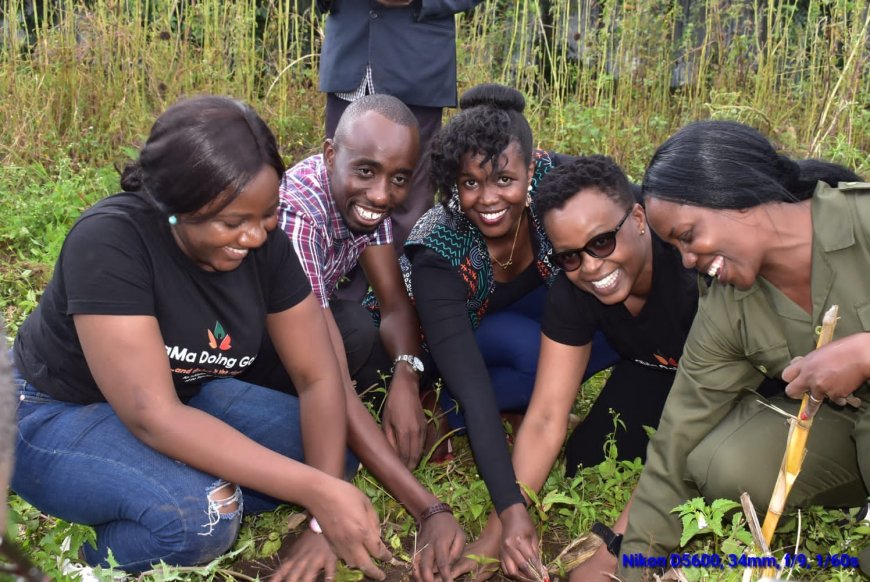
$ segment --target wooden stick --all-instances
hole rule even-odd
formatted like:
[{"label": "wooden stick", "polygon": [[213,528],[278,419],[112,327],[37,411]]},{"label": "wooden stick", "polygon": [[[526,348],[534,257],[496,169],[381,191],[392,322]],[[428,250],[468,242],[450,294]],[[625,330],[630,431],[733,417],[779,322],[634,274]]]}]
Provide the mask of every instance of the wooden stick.
[{"label": "wooden stick", "polygon": [[762,534],[761,527],[757,514],[749,496],[748,492],[743,492],[740,497],[740,501],[746,518],[749,529],[758,550],[763,555],[770,555],[770,550],[767,541]]},{"label": "wooden stick", "polygon": [[[775,530],[785,505],[789,493],[801,469],[802,463],[806,454],[806,443],[815,413],[818,411],[821,401],[813,398],[807,390],[803,397],[801,407],[796,419],[790,420],[790,425],[785,452],[762,528],[762,535],[769,548]],[[820,333],[816,348],[820,348],[832,340],[838,314],[838,306],[834,305],[824,314]],[[766,569],[765,574],[770,571]]]}]

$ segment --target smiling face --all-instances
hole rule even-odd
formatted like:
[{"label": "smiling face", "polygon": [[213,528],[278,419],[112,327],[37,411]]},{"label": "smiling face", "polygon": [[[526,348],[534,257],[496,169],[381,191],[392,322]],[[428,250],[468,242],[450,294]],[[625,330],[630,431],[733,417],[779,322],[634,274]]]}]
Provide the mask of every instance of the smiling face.
[{"label": "smiling face", "polygon": [[497,239],[508,236],[512,238],[517,224],[524,211],[528,189],[534,169],[534,162],[526,164],[519,146],[516,142],[511,142],[501,154],[498,161],[498,168],[494,172],[492,163],[480,165],[483,155],[467,153],[462,156],[457,183],[461,210],[487,239]]},{"label": "smiling face", "polygon": [[[602,303],[610,305],[623,302],[631,295],[646,295],[651,281],[652,265],[651,241],[648,233],[640,234],[646,223],[641,205],[635,205],[616,235],[616,245],[612,253],[604,258],[595,258],[581,251],[582,261],[579,268],[565,274],[575,286],[593,295]],[[602,234],[613,230],[626,214],[626,209],[597,188],[591,187],[582,190],[568,200],[562,208],[549,210],[544,216],[544,225],[555,253],[582,248]]]},{"label": "smiling face", "polygon": [[340,213],[349,229],[355,233],[369,233],[375,231],[383,220],[387,218],[395,207],[403,203],[408,194],[411,178],[419,156],[419,140],[417,128],[394,122],[374,111],[368,111],[351,121],[340,140],[326,140],[323,153],[328,175],[331,192]]},{"label": "smiling face", "polygon": [[648,198],[646,206],[649,223],[662,239],[677,248],[682,255],[684,267],[695,269],[726,284],[731,284],[740,289],[747,289],[752,286],[761,268],[765,244],[760,244],[758,225],[755,217],[761,206],[743,210],[712,209],[676,203],[655,198]]},{"label": "smiling face", "polygon": [[209,205],[194,213],[178,216],[178,223],[172,227],[173,235],[181,250],[203,269],[209,271],[230,271],[237,268],[250,251],[265,244],[267,233],[277,227],[277,218],[279,177],[275,169],[270,166],[264,166],[234,200],[214,216],[199,222],[198,217],[208,215],[213,207],[220,202],[220,196]]}]

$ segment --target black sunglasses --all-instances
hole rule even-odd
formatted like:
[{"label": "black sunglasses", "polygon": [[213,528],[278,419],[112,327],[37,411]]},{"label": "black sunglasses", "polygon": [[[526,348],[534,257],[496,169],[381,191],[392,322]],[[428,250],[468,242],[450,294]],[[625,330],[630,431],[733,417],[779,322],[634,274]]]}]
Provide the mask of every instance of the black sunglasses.
[{"label": "black sunglasses", "polygon": [[632,214],[633,206],[619,222],[614,229],[600,234],[591,239],[584,247],[576,249],[571,249],[558,252],[552,253],[551,257],[552,261],[564,271],[569,272],[579,269],[582,263],[583,257],[581,253],[585,253],[594,258],[603,259],[609,256],[615,251],[617,234],[627,219]]}]

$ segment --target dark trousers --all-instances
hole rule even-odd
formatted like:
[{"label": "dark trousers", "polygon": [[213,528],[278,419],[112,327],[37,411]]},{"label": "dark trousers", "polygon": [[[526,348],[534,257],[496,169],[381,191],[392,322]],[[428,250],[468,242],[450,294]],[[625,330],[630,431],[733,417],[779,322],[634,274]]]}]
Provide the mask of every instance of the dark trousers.
[{"label": "dark trousers", "polygon": [[[547,287],[542,285],[505,308],[485,316],[475,333],[478,347],[488,370],[490,380],[500,412],[525,413],[532,395],[537,369],[541,337],[541,320],[546,299]],[[596,333],[592,343],[592,350],[584,379],[612,365],[618,360],[618,356],[611,348],[602,334]],[[450,386],[441,392],[440,404],[452,429],[466,427],[464,417],[457,409],[456,401],[450,392]]]},{"label": "dark trousers", "polygon": [[[391,371],[391,363],[380,341],[379,332],[367,310],[360,303],[333,299],[330,303],[330,309],[341,334],[350,376],[357,381],[358,392],[370,386],[378,378],[377,370]],[[288,374],[278,356],[268,334],[264,334],[261,346],[256,360],[239,378],[244,381],[296,395],[296,390]]]},{"label": "dark trousers", "polygon": [[[398,254],[402,253],[403,245],[415,223],[434,204],[434,189],[428,175],[429,166],[427,153],[432,139],[440,128],[443,109],[436,107],[428,107],[408,106],[417,119],[420,132],[420,159],[412,177],[409,194],[404,203],[396,208],[391,214],[394,236],[394,245]],[[361,269],[358,265],[348,274],[349,282],[342,284],[337,293],[339,298],[348,300],[361,301],[366,291],[368,284]],[[330,93],[327,96],[325,114],[326,137],[332,138],[341,116],[350,103]]]},{"label": "dark trousers", "polygon": [[[577,426],[568,439],[565,450],[567,476],[574,476],[579,464],[587,467],[596,465],[604,460],[607,441],[612,433],[618,450],[618,459],[633,459],[638,456],[645,461],[648,439],[644,426],[657,428],[665,402],[675,376],[672,372],[654,369],[626,360],[621,360],[614,367],[604,387],[584,420]],[[614,429],[613,413],[619,413],[619,425]]]},{"label": "dark trousers", "polygon": [[350,375],[355,382],[357,393],[365,396],[366,401],[372,402],[378,408],[385,394],[386,384],[382,377],[392,373],[392,362],[381,341],[379,331],[368,311],[358,302],[333,298],[330,302],[330,309],[341,334],[347,357]]},{"label": "dark trousers", "polygon": [[[615,365],[609,378],[585,419],[579,424],[569,437],[565,447],[566,463],[566,474],[570,477],[575,476],[578,465],[589,467],[601,463],[605,457],[607,443],[612,434],[618,452],[617,459],[639,458],[645,462],[649,438],[644,427],[657,428],[669,393],[675,377],[674,373],[645,366],[629,360],[621,360]],[[757,391],[764,396],[780,393],[785,385],[779,380],[764,379]],[[619,413],[619,422],[614,427],[613,413]],[[716,439],[711,439],[714,444],[709,446],[716,447]]]}]

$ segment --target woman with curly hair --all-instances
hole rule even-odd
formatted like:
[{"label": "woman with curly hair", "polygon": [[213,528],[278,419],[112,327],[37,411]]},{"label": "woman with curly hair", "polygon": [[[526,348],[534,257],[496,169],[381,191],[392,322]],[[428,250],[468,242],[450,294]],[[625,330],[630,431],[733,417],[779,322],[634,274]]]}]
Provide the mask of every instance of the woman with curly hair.
[{"label": "woman with curly hair", "polygon": [[[540,345],[541,318],[547,291],[559,270],[550,260],[551,245],[542,228],[536,209],[537,185],[551,169],[573,158],[534,149],[531,128],[523,115],[524,99],[515,89],[489,84],[471,88],[460,100],[461,111],[437,133],[430,151],[431,173],[443,202],[426,213],[416,224],[407,241],[402,262],[405,279],[416,306],[430,354],[446,388],[440,401],[445,409],[458,405],[462,415],[448,415],[453,428],[466,427],[477,466],[499,514],[517,512],[526,529],[533,530],[511,463],[500,412],[524,412],[531,397]],[[586,375],[605,369],[617,358],[603,341],[592,353]]]}]

